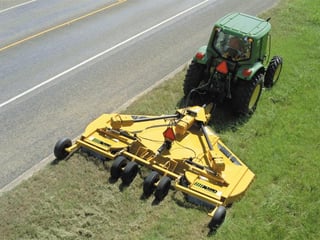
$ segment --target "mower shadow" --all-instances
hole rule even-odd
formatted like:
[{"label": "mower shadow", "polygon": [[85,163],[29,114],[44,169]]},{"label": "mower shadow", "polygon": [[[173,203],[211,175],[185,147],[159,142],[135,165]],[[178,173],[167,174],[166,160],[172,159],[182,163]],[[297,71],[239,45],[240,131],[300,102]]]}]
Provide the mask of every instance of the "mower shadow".
[{"label": "mower shadow", "polygon": [[73,156],[73,152],[72,154],[69,154],[66,158],[62,159],[58,159],[55,157],[49,164],[53,166],[57,165],[62,161],[68,161],[71,156]]},{"label": "mower shadow", "polygon": [[130,187],[131,183],[123,183],[121,180],[119,176],[119,178],[114,178],[110,176],[108,179],[108,183],[112,184],[116,184],[119,180],[120,181],[122,182],[120,183],[118,187],[120,192],[122,192],[126,190],[126,189]]},{"label": "mower shadow", "polygon": [[[223,104],[215,105],[211,112],[211,118],[208,124],[209,125],[213,128],[215,132],[219,133],[221,132],[230,131],[235,132],[240,126],[244,124],[250,119],[250,115],[248,113],[247,115],[235,114],[232,110],[231,102],[226,100]],[[177,103],[177,107],[180,108],[186,107],[186,102],[185,98],[181,98]]]},{"label": "mower shadow", "polygon": [[160,203],[163,201],[156,198],[155,197],[152,193],[148,195],[147,195],[143,193],[142,193],[140,197],[141,202],[142,201],[146,201],[151,198],[153,199],[151,203],[152,206],[156,206],[160,204]]}]

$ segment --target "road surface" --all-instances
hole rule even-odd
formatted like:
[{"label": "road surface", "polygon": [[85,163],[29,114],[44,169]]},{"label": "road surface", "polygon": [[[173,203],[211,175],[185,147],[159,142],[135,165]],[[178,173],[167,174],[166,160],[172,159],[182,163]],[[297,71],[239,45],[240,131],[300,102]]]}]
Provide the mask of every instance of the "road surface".
[{"label": "road surface", "polygon": [[88,123],[103,113],[113,111],[132,98],[157,82],[169,73],[188,61],[195,53],[198,47],[207,43],[214,21],[232,11],[239,11],[255,15],[275,4],[276,0],[259,1],[255,0],[174,0],[147,1],[143,0],[92,0],[30,0],[15,0],[9,1],[3,0],[0,4],[0,125],[0,189],[7,189],[13,181],[52,153],[55,142],[62,136],[73,138],[79,135]]}]

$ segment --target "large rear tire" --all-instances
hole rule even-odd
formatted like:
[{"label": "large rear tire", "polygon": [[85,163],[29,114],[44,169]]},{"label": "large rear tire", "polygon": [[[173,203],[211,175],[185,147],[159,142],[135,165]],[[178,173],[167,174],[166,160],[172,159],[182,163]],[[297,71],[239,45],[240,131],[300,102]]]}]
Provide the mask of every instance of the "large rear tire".
[{"label": "large rear tire", "polygon": [[252,114],[255,110],[256,108],[261,95],[263,83],[263,74],[261,73],[257,73],[250,81],[240,80],[239,79],[238,85],[233,93],[232,102],[233,112],[237,114]]},{"label": "large rear tire", "polygon": [[264,87],[266,88],[270,88],[275,85],[279,78],[282,68],[283,62],[282,58],[278,56],[274,56],[270,62],[266,71],[264,83]]},{"label": "large rear tire", "polygon": [[191,64],[190,64],[186,74],[183,87],[184,93],[185,96],[187,97],[191,91],[193,89],[199,86],[199,85],[202,79],[203,81],[205,67],[204,65],[196,62],[197,61],[192,60]]}]

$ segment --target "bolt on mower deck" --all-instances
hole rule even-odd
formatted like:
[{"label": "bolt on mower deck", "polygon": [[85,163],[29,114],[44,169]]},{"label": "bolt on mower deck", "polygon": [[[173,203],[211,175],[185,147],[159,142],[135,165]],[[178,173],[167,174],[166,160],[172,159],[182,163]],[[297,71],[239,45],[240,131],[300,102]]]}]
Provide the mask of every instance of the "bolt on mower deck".
[{"label": "bolt on mower deck", "polygon": [[150,116],[116,114],[104,114],[89,124],[80,138],[73,145],[70,139],[64,138],[58,141],[55,146],[54,151],[57,160],[65,159],[70,153],[80,148],[94,155],[113,162],[111,168],[111,178],[116,179],[120,178],[124,184],[130,184],[136,176],[141,165],[151,170],[150,174],[144,179],[143,188],[143,193],[147,197],[154,193],[156,200],[160,201],[165,198],[172,186],[187,196],[212,205],[213,209],[208,214],[212,217],[208,225],[210,230],[214,230],[223,223],[226,213],[226,207],[242,197],[254,178],[254,174],[219,138],[207,124],[210,118],[211,105],[204,107],[195,106],[178,109],[174,115]]}]

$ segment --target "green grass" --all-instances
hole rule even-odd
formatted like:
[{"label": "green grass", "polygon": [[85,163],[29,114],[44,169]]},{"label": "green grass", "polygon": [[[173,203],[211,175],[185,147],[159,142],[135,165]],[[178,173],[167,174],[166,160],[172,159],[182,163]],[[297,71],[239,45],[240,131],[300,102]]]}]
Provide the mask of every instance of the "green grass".
[{"label": "green grass", "polygon": [[[129,187],[123,187],[120,182],[112,183],[108,182],[110,163],[103,165],[97,160],[82,153],[76,153],[67,161],[63,161],[56,165],[50,165],[14,189],[0,197],[0,239],[184,239],[317,239],[320,235],[319,222],[320,191],[318,181],[320,165],[320,133],[319,129],[320,115],[320,96],[318,74],[320,67],[319,55],[320,23],[319,1],[284,0],[275,8],[262,16],[272,16],[272,54],[283,56],[284,66],[279,83],[270,91],[264,91],[256,112],[248,121],[240,122],[224,121],[218,114],[213,121],[215,129],[224,141],[253,171],[257,177],[244,198],[228,209],[226,221],[214,236],[207,236],[208,230],[206,226],[209,220],[204,210],[185,202],[181,193],[172,191],[159,205],[153,204],[152,198],[145,200],[141,199],[143,178],[147,173],[144,169]],[[127,112],[157,114],[173,113],[182,96],[182,84],[184,73],[184,71],[140,99],[126,110]]]}]

